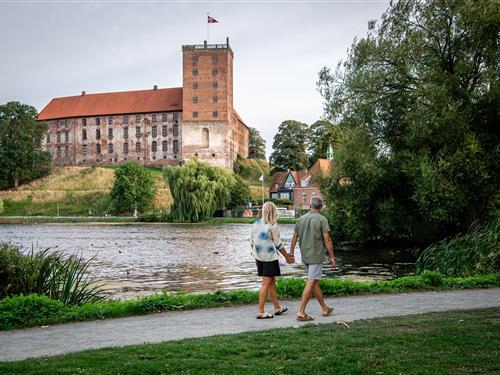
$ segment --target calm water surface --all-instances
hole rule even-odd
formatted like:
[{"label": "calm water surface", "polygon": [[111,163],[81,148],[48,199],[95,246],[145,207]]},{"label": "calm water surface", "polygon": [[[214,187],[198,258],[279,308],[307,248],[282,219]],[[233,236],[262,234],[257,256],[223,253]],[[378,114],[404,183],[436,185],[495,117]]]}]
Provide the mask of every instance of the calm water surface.
[{"label": "calm water surface", "polygon": [[[166,291],[200,292],[258,287],[260,280],[256,275],[255,262],[250,253],[249,236],[251,226],[247,224],[205,225],[138,224],[130,225],[64,225],[58,224],[12,225],[0,225],[0,241],[5,241],[28,248],[33,245],[41,249],[50,247],[68,254],[82,254],[85,259],[96,256],[90,271],[99,279],[106,282],[113,298],[128,298],[136,296]],[[335,249],[337,265],[332,273],[326,266],[324,272],[326,277],[338,277],[354,279],[388,279],[411,273],[413,269],[414,258],[408,250],[376,250],[343,249],[339,247]],[[297,248],[297,264],[289,265],[281,258],[282,276],[303,276],[303,268],[300,264],[300,253]],[[281,232],[287,251],[293,234],[293,225],[280,225]]]}]

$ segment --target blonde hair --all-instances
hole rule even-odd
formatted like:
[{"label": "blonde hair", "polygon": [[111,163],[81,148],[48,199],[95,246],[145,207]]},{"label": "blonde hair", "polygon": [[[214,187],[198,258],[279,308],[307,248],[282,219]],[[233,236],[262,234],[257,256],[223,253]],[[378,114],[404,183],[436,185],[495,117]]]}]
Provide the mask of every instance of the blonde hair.
[{"label": "blonde hair", "polygon": [[275,204],[269,201],[265,203],[264,204],[262,208],[262,218],[265,224],[275,224],[277,221],[278,217],[277,212],[277,208]]}]

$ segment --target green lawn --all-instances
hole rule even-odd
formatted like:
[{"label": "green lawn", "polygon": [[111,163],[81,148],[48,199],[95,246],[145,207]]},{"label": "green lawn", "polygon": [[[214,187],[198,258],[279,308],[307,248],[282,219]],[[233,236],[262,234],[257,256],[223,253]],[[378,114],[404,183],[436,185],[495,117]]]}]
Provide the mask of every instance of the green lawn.
[{"label": "green lawn", "polygon": [[187,374],[456,374],[464,373],[491,374],[500,373],[500,308],[430,314],[352,322],[349,329],[342,325],[333,324],[232,335],[227,335],[150,345],[142,345],[111,349],[95,350],[44,359],[27,360],[15,363],[0,363],[0,373],[5,374]]}]

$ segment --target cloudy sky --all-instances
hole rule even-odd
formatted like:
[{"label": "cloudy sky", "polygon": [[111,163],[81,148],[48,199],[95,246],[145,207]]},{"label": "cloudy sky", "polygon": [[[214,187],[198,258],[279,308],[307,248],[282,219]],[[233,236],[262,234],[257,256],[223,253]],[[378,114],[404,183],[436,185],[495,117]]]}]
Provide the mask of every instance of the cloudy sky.
[{"label": "cloudy sky", "polygon": [[194,1],[71,1],[54,0],[48,1],[0,0],[0,103],[15,100],[34,105],[39,111],[54,97],[77,95],[83,90],[89,93],[131,90],[152,88],[156,83],[160,88],[182,86],[182,64],[181,45],[186,44],[200,44],[207,38],[206,17],[207,12],[221,23],[210,25],[210,43],[223,43],[227,35],[235,55],[234,70],[234,106],[247,124],[257,128],[266,139],[268,153],[279,124],[286,119],[295,119],[309,124],[323,116],[322,99],[316,89],[317,74],[323,66],[335,67],[346,55],[346,51],[356,36],[365,36],[368,21],[379,17],[388,6],[389,0],[303,1],[222,1],[216,2]]}]

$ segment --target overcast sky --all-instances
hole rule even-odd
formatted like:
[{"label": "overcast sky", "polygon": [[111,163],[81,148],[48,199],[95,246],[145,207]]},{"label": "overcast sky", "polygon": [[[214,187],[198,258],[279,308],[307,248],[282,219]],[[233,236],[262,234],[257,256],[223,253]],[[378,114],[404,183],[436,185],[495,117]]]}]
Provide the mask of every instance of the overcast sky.
[{"label": "overcast sky", "polygon": [[367,0],[302,2],[270,1],[234,1],[204,2],[160,1],[21,1],[0,0],[0,103],[16,100],[33,105],[40,111],[54,97],[77,95],[83,90],[89,93],[147,89],[156,84],[161,88],[182,86],[182,62],[181,45],[186,44],[201,44],[207,37],[206,12],[220,22],[210,26],[210,43],[224,43],[227,35],[234,53],[234,106],[247,124],[257,128],[266,140],[269,155],[274,135],[280,123],[290,118],[310,124],[323,116],[323,101],[316,88],[317,74],[323,66],[335,67],[340,59],[344,59],[354,37],[366,36],[368,20],[379,18],[388,6],[389,1]]}]

